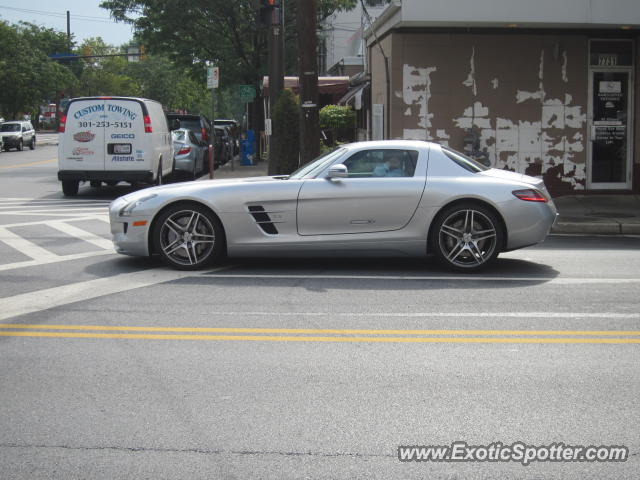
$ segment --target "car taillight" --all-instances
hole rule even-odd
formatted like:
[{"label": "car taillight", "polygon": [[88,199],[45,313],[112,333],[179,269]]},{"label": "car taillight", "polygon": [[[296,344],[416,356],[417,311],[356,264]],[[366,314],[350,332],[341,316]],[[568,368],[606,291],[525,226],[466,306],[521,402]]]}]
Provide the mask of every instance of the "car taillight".
[{"label": "car taillight", "polygon": [[144,116],[144,127],[145,133],[152,133],[152,129],[151,120],[149,116]]},{"label": "car taillight", "polygon": [[207,142],[208,140],[207,130],[204,128],[201,129],[202,140],[203,142]]},{"label": "car taillight", "polygon": [[538,191],[534,189],[525,189],[521,190],[517,190],[512,192],[514,196],[524,201],[537,202],[541,202],[545,203],[549,201],[543,194]]},{"label": "car taillight", "polygon": [[187,146],[182,148],[177,152],[177,155],[182,155],[187,154],[191,151],[191,147]]},{"label": "car taillight", "polygon": [[60,118],[59,129],[58,127],[58,132],[64,133],[65,132],[66,124],[66,116],[62,115]]}]

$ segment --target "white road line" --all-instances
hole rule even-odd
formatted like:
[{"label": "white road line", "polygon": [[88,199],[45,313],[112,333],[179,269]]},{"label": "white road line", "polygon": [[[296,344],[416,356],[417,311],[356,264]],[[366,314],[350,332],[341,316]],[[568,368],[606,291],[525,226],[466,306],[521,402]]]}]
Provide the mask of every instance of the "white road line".
[{"label": "white road line", "polygon": [[[166,282],[173,281],[187,277],[200,275],[199,272],[190,272],[161,269],[152,269],[142,271],[117,275],[113,276],[45,289],[0,299],[0,320],[5,320],[14,317],[50,309],[81,301],[87,300]],[[224,270],[233,266],[225,266],[214,270]]]},{"label": "white road line", "polygon": [[0,227],[0,240],[11,247],[23,254],[30,257],[34,260],[40,262],[46,262],[59,257],[59,256],[12,232],[5,228]]},{"label": "white road line", "polygon": [[364,312],[295,312],[237,311],[209,311],[206,316],[240,316],[277,317],[340,317],[373,318],[377,317],[386,318],[549,318],[568,319],[603,318],[640,320],[640,314],[603,312],[599,313],[591,312],[478,312]]},{"label": "white road line", "polygon": [[0,212],[0,216],[5,215],[27,216],[46,217],[73,217],[82,216],[82,213],[85,213],[89,215],[101,215],[108,216],[108,213],[103,210],[85,210],[75,213],[47,213],[25,212]]},{"label": "white road line", "polygon": [[[109,224],[109,219],[108,215],[99,216],[95,215],[90,215],[88,216],[81,216],[75,217],[68,219],[60,220],[66,222],[72,222],[89,221],[96,220],[105,221]],[[38,220],[40,221],[24,222],[0,225],[4,228],[10,228],[30,226],[47,224],[50,222],[56,222],[56,220]]]},{"label": "white road line", "polygon": [[41,213],[44,214],[58,212],[87,212],[91,213],[96,212],[96,213],[105,212],[105,214],[109,214],[107,208],[97,207],[73,208],[48,208],[37,207],[39,208],[23,210],[25,209],[18,209],[4,210],[0,209],[0,215],[13,215],[30,214],[32,215]]},{"label": "white road line", "polygon": [[71,202],[75,201],[92,202],[105,202],[105,200],[88,199],[76,200],[67,200],[59,198],[53,198],[49,199],[45,198],[17,197],[5,197],[0,199],[0,203],[5,202],[32,202],[36,201],[47,202],[64,202],[66,201]]},{"label": "white road line", "polygon": [[113,245],[112,241],[106,239],[77,227],[69,224],[63,221],[48,221],[46,225],[70,236],[77,238],[106,250],[113,250]]},{"label": "white road line", "polygon": [[110,251],[104,250],[88,252],[53,257],[49,259],[24,261],[7,264],[0,264],[0,272],[23,268],[38,266],[75,260],[88,258],[97,256],[110,255],[114,255],[116,254],[115,250]]},{"label": "white road line", "polygon": [[318,280],[381,280],[416,281],[479,281],[502,282],[542,282],[546,284],[614,284],[640,283],[640,278],[584,278],[562,277],[502,277],[480,276],[408,276],[386,275],[325,275],[321,274],[315,275],[293,275],[285,274],[281,275],[273,274],[223,274],[221,275],[208,275],[207,278],[239,278],[262,279],[295,279]]}]

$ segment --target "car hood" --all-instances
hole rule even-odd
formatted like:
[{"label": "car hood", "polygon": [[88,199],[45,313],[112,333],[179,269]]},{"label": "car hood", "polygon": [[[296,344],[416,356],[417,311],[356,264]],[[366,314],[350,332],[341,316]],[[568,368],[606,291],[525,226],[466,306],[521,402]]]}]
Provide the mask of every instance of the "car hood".
[{"label": "car hood", "polygon": [[259,177],[233,178],[229,179],[222,179],[202,180],[163,185],[144,189],[144,193],[157,193],[155,194],[182,192],[183,193],[216,187],[229,186],[227,185],[250,183],[264,182],[283,181],[281,177],[261,176]]},{"label": "car hood", "polygon": [[524,183],[535,186],[539,186],[544,183],[542,179],[519,173],[495,168],[490,169],[479,173],[480,175],[512,181]]}]

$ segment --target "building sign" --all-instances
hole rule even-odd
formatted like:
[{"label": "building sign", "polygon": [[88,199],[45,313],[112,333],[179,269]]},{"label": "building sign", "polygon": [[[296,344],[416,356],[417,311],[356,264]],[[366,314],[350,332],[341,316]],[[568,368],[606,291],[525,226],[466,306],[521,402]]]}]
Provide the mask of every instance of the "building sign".
[{"label": "building sign", "polygon": [[207,68],[207,89],[213,89],[218,88],[219,84],[219,67],[211,66]]},{"label": "building sign", "polygon": [[372,104],[372,140],[384,140],[384,104]]}]

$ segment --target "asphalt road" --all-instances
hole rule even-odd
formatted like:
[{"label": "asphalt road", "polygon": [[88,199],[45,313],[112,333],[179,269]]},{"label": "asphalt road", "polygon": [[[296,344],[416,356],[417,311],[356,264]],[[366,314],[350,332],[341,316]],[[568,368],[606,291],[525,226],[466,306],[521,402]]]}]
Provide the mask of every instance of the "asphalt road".
[{"label": "asphalt road", "polygon": [[[83,187],[76,199],[64,199],[56,180],[55,147],[0,155],[0,479],[228,478],[633,479],[640,470],[639,406],[640,390],[640,312],[640,238],[553,236],[539,246],[501,255],[497,265],[477,276],[449,274],[430,260],[401,259],[271,260],[232,260],[211,271],[188,273],[165,270],[155,260],[121,257],[111,251],[105,205],[131,187],[121,186],[101,191]],[[623,445],[629,447],[630,459],[621,463],[494,463],[399,462],[399,445],[449,445],[456,440],[475,445],[521,441],[531,445]]]}]

